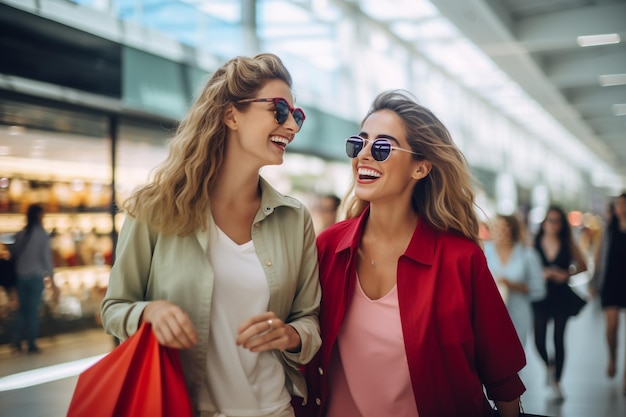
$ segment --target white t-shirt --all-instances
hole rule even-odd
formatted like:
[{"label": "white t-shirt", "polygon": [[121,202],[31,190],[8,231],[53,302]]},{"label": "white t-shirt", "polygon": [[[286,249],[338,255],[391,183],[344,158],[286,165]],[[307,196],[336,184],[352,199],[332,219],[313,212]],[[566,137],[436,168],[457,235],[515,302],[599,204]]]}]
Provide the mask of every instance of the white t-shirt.
[{"label": "white t-shirt", "polygon": [[208,255],[215,274],[209,337],[209,347],[207,359],[207,377],[202,385],[200,393],[200,409],[204,411],[217,411],[228,416],[256,416],[272,413],[291,401],[291,397],[285,386],[285,376],[283,368],[277,357],[271,352],[254,353],[236,344],[238,326],[250,317],[267,311],[269,302],[269,289],[266,277],[261,264],[256,254],[253,241],[238,245],[215,225],[210,231],[210,239]]}]

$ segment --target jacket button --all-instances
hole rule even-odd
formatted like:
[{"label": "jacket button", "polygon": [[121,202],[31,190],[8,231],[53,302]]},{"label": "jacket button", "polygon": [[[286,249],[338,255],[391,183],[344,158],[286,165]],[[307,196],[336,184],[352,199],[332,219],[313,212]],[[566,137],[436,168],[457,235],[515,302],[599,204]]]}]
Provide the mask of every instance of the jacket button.
[{"label": "jacket button", "polygon": [[322,405],[321,404],[321,400],[320,398],[316,398],[315,401],[318,406]]},{"label": "jacket button", "polygon": [[261,227],[260,226],[260,222],[256,222],[258,223],[254,223],[254,227],[257,228]]},{"label": "jacket button", "polygon": [[323,376],[324,372],[322,367],[318,367],[318,371],[321,376],[322,374]]},{"label": "jacket button", "polygon": [[269,267],[270,266],[272,266],[272,261],[268,259],[265,261],[265,265]]}]

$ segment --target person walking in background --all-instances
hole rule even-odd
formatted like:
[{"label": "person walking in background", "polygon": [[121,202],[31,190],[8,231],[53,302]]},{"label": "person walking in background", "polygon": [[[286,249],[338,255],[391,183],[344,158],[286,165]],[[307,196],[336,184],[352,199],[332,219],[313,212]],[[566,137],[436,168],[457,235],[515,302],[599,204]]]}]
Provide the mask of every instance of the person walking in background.
[{"label": "person walking in background", "polygon": [[[564,398],[560,388],[560,382],[563,372],[565,357],[565,348],[564,344],[566,324],[569,318],[577,314],[584,303],[576,293],[570,288],[569,283],[570,276],[587,270],[585,259],[574,241],[569,223],[565,213],[561,208],[554,206],[548,208],[546,216],[542,222],[535,238],[535,248],[541,257],[543,269],[543,276],[546,286],[546,298],[533,303],[535,343],[538,352],[547,368],[548,380],[552,391],[551,398],[560,402]],[[554,323],[553,333],[554,343],[554,358],[549,358],[546,342],[548,324],[551,319]]]},{"label": "person walking in background", "polygon": [[532,315],[531,302],[542,299],[545,295],[545,285],[543,280],[541,260],[534,248],[524,245],[522,241],[522,233],[519,220],[516,216],[498,214],[493,223],[491,236],[493,240],[485,242],[484,250],[489,268],[500,290],[521,342],[525,345],[529,333],[532,328]]},{"label": "person walking in background", "polygon": [[[16,290],[17,276],[15,268],[15,263],[8,246],[1,242],[0,243],[0,287],[2,287],[6,294],[8,302],[9,310],[16,310],[18,305]],[[17,348],[17,344],[12,345]],[[19,345],[21,351],[21,342]]]},{"label": "person walking in background", "polygon": [[323,194],[318,196],[316,203],[315,210],[318,219],[317,226],[317,232],[319,233],[337,222],[339,208],[341,201],[339,197],[333,194]]},{"label": "person walking in background", "polygon": [[0,287],[3,287],[7,295],[13,294],[15,287],[17,279],[15,270],[14,259],[12,258],[10,250],[8,246],[1,242],[0,243]]},{"label": "person walking in background", "polygon": [[212,75],[171,141],[167,159],[156,171],[153,181],[137,191],[123,204],[128,215],[121,230],[106,295],[102,303],[102,322],[107,332],[123,340],[135,333],[142,322],[149,322],[160,345],[180,349],[184,374],[195,414],[204,417],[231,416],[293,417],[290,394],[306,396],[306,385],[297,368],[311,359],[321,344],[318,319],[320,296],[314,229],[310,213],[300,201],[280,194],[258,174],[261,166],[282,164],[286,150],[305,120],[304,111],[293,107],[290,74],[278,57],[272,54],[260,54],[254,57],[236,57],[227,62]]},{"label": "person walking in background", "polygon": [[[609,360],[606,373],[612,379],[617,373],[618,366],[617,355],[617,341],[620,311],[626,309],[626,193],[622,193],[613,203],[612,214],[606,227],[596,256],[594,273],[591,284],[592,294],[599,294],[602,308],[604,312],[606,325],[606,339],[609,351]],[[626,395],[626,361],[622,387],[624,395]]]},{"label": "person walking in background", "polygon": [[15,323],[14,338],[11,344],[12,349],[16,351],[23,351],[22,340],[26,339],[28,353],[39,353],[40,349],[36,343],[39,331],[40,309],[44,287],[44,279],[49,276],[55,297],[59,294],[54,281],[54,268],[52,260],[52,254],[49,237],[42,224],[44,213],[42,206],[38,204],[33,204],[28,207],[26,215],[27,224],[16,236],[11,255],[14,259],[17,278],[16,284],[18,303],[18,309]]},{"label": "person walking in background", "polygon": [[501,416],[518,416],[519,397],[526,389],[517,374],[526,364],[524,352],[478,243],[479,222],[474,211],[474,195],[468,165],[444,125],[427,109],[416,103],[406,91],[388,91],[376,97],[362,124],[360,133],[346,140],[346,153],[353,161],[353,194],[347,202],[347,218],[323,231],[317,238],[323,299],[320,317],[323,345],[314,360],[303,369],[310,387],[307,402],[295,406],[297,416],[346,417],[415,416],[426,417],[493,416],[492,407],[484,393],[495,402]]}]

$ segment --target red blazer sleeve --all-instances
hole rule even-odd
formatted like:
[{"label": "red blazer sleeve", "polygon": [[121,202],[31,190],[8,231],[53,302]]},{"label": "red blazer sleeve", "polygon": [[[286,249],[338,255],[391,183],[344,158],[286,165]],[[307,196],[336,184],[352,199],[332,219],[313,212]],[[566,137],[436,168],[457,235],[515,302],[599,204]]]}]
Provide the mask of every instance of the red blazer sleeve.
[{"label": "red blazer sleeve", "polygon": [[475,335],[475,347],[477,368],[486,390],[488,398],[493,400],[510,401],[521,395],[526,390],[517,373],[526,365],[526,359],[523,347],[518,337],[505,305],[501,298],[494,280],[489,270],[483,252],[477,252],[472,261],[473,280],[472,285],[474,293],[472,308],[472,318]]}]

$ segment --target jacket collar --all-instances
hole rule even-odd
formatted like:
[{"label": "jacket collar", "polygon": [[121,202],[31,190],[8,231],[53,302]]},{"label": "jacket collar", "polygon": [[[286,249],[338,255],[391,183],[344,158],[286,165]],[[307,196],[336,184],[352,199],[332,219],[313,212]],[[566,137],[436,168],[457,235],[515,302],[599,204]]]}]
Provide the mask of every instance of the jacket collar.
[{"label": "jacket collar", "polygon": [[[273,213],[277,207],[283,206],[298,209],[302,206],[298,201],[291,197],[283,195],[270,185],[263,177],[259,176],[259,187],[261,191],[261,204],[259,209],[255,216],[254,223],[260,222]],[[214,222],[210,206],[207,210],[207,227],[205,231],[200,227],[196,228],[195,233],[196,237],[204,252],[208,250],[209,236],[209,228],[213,227]]]},{"label": "jacket collar", "polygon": [[[439,234],[436,230],[420,217],[408,247],[403,255],[419,263],[427,265],[432,265],[434,260],[435,252]],[[355,219],[352,223],[346,230],[343,236],[339,241],[335,252],[337,253],[350,248],[351,255],[357,253],[369,213],[369,205],[359,217]]]},{"label": "jacket collar", "polygon": [[270,185],[263,177],[259,177],[259,186],[261,190],[261,204],[260,209],[257,213],[254,221],[255,223],[262,220],[272,213],[277,207],[283,206],[297,209],[301,206],[298,201],[291,197],[283,195]]}]

